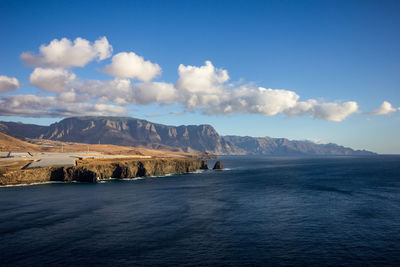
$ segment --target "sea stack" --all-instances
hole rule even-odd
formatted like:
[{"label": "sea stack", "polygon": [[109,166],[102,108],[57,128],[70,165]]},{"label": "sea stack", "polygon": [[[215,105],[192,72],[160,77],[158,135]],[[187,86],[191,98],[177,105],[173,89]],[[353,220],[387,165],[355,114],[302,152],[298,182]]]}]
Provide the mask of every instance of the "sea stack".
[{"label": "sea stack", "polygon": [[214,166],[213,169],[216,170],[222,170],[223,168],[223,166],[221,162],[219,161],[217,161]]},{"label": "sea stack", "polygon": [[208,168],[207,161],[203,160],[201,161],[201,165],[200,169],[204,170],[208,170]]}]

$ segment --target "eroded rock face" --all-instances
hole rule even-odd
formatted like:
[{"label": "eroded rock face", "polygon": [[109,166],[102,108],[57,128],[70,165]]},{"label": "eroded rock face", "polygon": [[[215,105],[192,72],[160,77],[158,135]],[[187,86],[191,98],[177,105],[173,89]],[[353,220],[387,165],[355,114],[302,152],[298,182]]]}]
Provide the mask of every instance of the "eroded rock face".
[{"label": "eroded rock face", "polygon": [[153,123],[143,120],[127,117],[74,117],[65,119],[49,126],[42,126],[12,122],[0,122],[0,131],[8,135],[19,138],[37,138],[71,142],[77,142],[93,144],[110,144],[128,146],[144,146],[156,149],[162,149],[191,152],[193,151],[232,155],[277,155],[284,156],[307,155],[374,155],[374,153],[363,150],[356,150],[334,144],[318,144],[308,141],[299,141],[282,138],[237,136],[220,136],[211,125],[194,125],[170,126]]},{"label": "eroded rock face", "polygon": [[132,159],[99,161],[94,163],[88,162],[80,162],[78,166],[70,167],[47,167],[32,169],[28,169],[9,172],[0,177],[0,185],[24,184],[39,183],[54,181],[72,182],[73,181],[94,183],[100,179],[117,178],[121,179],[148,176],[154,176],[170,174],[181,174],[189,172],[193,172],[201,168],[203,163],[201,160],[188,158],[186,159]]},{"label": "eroded rock face", "polygon": [[213,169],[216,170],[222,170],[223,168],[223,166],[221,162],[219,161],[217,161],[214,166]]},{"label": "eroded rock face", "polygon": [[126,146],[144,146],[156,148],[173,149],[173,148],[188,152],[192,151],[207,152],[218,154],[237,154],[235,147],[221,137],[211,125],[191,125],[169,126],[129,117],[73,117],[64,119],[61,121],[48,126],[29,125],[5,122],[0,122],[0,131],[13,136],[47,139],[69,142],[79,142],[93,144],[110,144]]},{"label": "eroded rock face", "polygon": [[201,165],[200,169],[205,170],[209,169],[208,168],[207,161],[203,160],[201,161]]}]

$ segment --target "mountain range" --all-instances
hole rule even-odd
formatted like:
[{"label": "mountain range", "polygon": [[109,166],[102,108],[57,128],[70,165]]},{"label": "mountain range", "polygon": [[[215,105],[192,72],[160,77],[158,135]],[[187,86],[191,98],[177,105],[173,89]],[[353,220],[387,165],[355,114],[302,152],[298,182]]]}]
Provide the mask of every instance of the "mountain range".
[{"label": "mountain range", "polygon": [[47,126],[42,126],[17,122],[0,122],[0,132],[21,139],[45,139],[69,142],[78,142],[92,144],[110,144],[126,146],[136,146],[167,149],[174,151],[181,151],[190,152],[194,151],[207,152],[222,155],[277,155],[282,156],[305,155],[373,155],[373,152],[362,150],[355,150],[334,144],[317,144],[310,141],[299,141],[282,138],[238,136],[220,136],[211,125],[192,125],[170,126],[154,123],[144,120],[128,117],[70,117]]}]

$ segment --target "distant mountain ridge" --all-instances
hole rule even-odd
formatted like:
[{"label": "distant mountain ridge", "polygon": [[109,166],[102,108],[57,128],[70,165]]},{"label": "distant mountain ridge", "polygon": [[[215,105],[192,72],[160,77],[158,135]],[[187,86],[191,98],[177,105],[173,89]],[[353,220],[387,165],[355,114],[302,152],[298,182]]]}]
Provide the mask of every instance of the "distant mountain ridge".
[{"label": "distant mountain ridge", "polygon": [[317,144],[307,141],[292,141],[284,138],[227,136],[220,136],[211,125],[192,125],[170,126],[154,123],[144,120],[128,117],[70,117],[47,126],[9,122],[0,122],[0,132],[19,138],[25,138],[46,139],[69,142],[79,142],[93,144],[110,144],[128,146],[141,146],[174,150],[207,152],[224,155],[280,155],[284,156],[297,155],[371,155],[375,153],[367,151],[357,151],[334,144]]},{"label": "distant mountain ridge", "polygon": [[[218,154],[233,154],[237,153],[236,148],[231,146],[217,133],[213,127],[209,125],[169,126],[152,123],[148,121],[127,117],[74,117],[64,119],[49,126],[42,126],[28,125],[11,122],[0,122],[0,131],[15,137],[22,137],[46,139],[68,142],[79,142],[93,144],[97,143],[130,146],[139,146],[168,149],[174,150],[179,149],[185,151],[195,151],[210,152]],[[32,132],[29,131],[29,127],[32,127]]]},{"label": "distant mountain ridge", "polygon": [[285,138],[257,137],[241,136],[223,136],[224,139],[240,149],[245,151],[249,154],[256,155],[270,155],[285,156],[290,155],[294,156],[299,155],[373,155],[374,153],[364,150],[355,150],[332,143],[326,144],[319,144],[309,141],[290,140]]}]

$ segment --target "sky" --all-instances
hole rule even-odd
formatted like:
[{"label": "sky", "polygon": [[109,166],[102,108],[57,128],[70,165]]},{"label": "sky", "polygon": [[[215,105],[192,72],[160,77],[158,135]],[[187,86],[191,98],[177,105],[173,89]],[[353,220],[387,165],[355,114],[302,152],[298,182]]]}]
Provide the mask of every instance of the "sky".
[{"label": "sky", "polygon": [[216,1],[14,1],[2,0],[0,4],[0,120],[48,125],[66,117],[92,115],[129,116],[169,125],[210,124],[222,135],[239,135],[280,137],[324,143],[331,142],[357,149],[365,149],[380,153],[399,154],[400,148],[400,1],[379,0],[375,1]]}]

